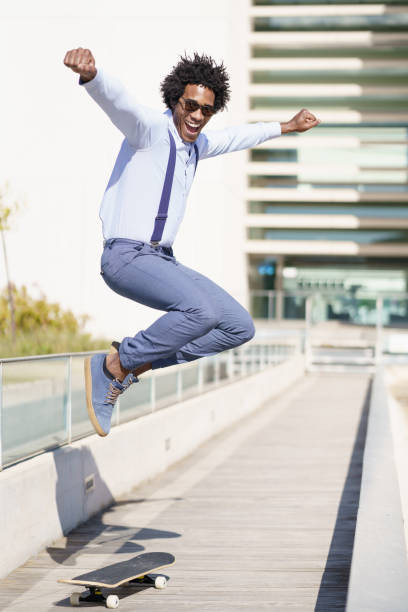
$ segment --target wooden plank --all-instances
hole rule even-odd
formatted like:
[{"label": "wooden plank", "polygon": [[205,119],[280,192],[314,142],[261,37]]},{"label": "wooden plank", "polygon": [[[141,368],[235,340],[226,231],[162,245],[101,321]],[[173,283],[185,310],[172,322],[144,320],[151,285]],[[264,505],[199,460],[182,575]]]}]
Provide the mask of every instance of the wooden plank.
[{"label": "wooden plank", "polygon": [[[179,612],[185,610],[236,612],[268,609],[305,612],[344,609],[359,493],[361,465],[361,416],[369,381],[368,375],[313,375],[307,381],[243,423],[201,447],[195,454],[153,481],[140,487],[115,506],[58,541],[0,582],[0,608],[5,611],[54,610],[56,606],[65,606],[72,587],[55,581],[129,559],[140,552],[168,551],[176,556],[176,564],[166,571],[170,578],[166,591],[119,589],[122,610],[135,610]],[[239,445],[229,443],[237,435],[241,436]],[[222,454],[228,445],[232,452]]]}]

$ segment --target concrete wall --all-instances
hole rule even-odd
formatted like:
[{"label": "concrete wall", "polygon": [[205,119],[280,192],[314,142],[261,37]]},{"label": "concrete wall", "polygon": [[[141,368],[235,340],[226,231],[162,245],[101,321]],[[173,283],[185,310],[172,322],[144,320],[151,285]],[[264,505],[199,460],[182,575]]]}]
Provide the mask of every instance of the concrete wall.
[{"label": "concrete wall", "polygon": [[[143,481],[150,479],[190,453],[205,441],[258,408],[265,402],[285,390],[304,374],[304,357],[297,356],[283,363],[178,404],[114,428],[106,439],[95,435],[14,466],[0,473],[0,547],[3,552],[0,562],[0,577],[3,577],[40,550]],[[93,476],[95,486],[90,492],[85,492],[85,480]]]}]

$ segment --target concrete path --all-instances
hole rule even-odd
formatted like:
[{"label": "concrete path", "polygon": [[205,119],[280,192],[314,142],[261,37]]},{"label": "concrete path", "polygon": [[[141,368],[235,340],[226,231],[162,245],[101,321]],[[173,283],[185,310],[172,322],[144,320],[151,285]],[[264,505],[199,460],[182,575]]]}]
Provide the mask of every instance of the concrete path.
[{"label": "concrete path", "polygon": [[163,571],[170,579],[166,590],[121,588],[116,593],[122,598],[119,609],[146,612],[215,611],[219,612],[272,610],[325,611],[344,610],[359,492],[369,384],[368,375],[314,374],[234,428],[201,447],[196,453],[153,481],[136,489],[113,507],[60,540],[0,582],[0,610],[44,612],[70,606],[68,596],[75,588],[57,583],[57,578],[71,578],[78,574],[129,558],[143,551],[166,551],[176,555],[176,564]]}]

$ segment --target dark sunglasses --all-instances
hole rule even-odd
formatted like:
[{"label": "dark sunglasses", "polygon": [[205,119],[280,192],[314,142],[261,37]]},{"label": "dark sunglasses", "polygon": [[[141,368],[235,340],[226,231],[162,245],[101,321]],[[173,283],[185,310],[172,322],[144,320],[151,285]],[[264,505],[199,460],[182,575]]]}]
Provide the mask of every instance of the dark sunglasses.
[{"label": "dark sunglasses", "polygon": [[184,102],[184,110],[188,112],[194,112],[200,109],[204,117],[209,117],[214,115],[216,111],[214,107],[209,105],[201,105],[196,101],[192,99],[186,99],[182,97],[181,98]]}]

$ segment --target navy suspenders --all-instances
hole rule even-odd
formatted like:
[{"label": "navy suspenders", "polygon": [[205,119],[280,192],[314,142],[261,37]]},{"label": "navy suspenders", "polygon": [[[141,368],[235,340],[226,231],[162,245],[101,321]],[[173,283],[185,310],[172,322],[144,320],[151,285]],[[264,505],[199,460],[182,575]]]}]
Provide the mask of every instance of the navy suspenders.
[{"label": "navy suspenders", "polygon": [[[170,150],[166,172],[161,196],[158,213],[155,219],[155,223],[153,233],[151,237],[151,242],[155,245],[159,243],[162,238],[163,233],[168,214],[168,210],[174,176],[176,159],[176,146],[174,138],[169,129],[168,131],[170,142]],[[199,157],[198,149],[196,144],[194,144],[195,158],[195,170],[196,170]]]}]

